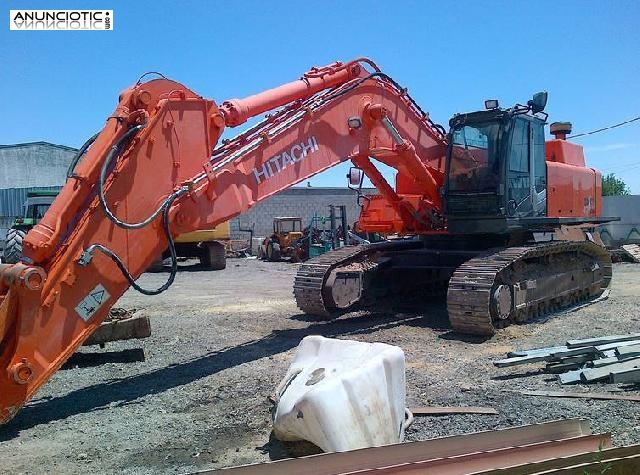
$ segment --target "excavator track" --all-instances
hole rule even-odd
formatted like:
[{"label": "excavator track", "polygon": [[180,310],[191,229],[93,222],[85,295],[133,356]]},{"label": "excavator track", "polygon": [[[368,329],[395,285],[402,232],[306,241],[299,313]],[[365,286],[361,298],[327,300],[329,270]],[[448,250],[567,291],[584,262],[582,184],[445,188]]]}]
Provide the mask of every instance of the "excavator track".
[{"label": "excavator track", "polygon": [[414,249],[422,247],[422,243],[416,240],[403,240],[399,239],[364,245],[343,247],[326,253],[307,261],[300,265],[294,281],[294,295],[298,306],[304,313],[324,319],[332,319],[355,307],[356,303],[361,303],[369,289],[370,278],[374,276],[377,270],[384,266],[388,260],[384,258],[384,253]]},{"label": "excavator track", "polygon": [[329,306],[325,301],[323,294],[327,280],[331,272],[339,266],[355,262],[366,256],[371,250],[369,245],[344,247],[331,251],[309,260],[300,265],[294,281],[294,294],[298,308],[307,314],[329,319],[339,316],[340,311]]},{"label": "excavator track", "polygon": [[591,242],[562,241],[528,246],[512,247],[488,253],[469,260],[457,268],[450,280],[447,296],[447,305],[450,322],[454,330],[461,333],[488,336],[494,334],[495,330],[515,322],[524,323],[542,314],[597,297],[608,287],[611,280],[612,270],[610,255],[605,249]]}]

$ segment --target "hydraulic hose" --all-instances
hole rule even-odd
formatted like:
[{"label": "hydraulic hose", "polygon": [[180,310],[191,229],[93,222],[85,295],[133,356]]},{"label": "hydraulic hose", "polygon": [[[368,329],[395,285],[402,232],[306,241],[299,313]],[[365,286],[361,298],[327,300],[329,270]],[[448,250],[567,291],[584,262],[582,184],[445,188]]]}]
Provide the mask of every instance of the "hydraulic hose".
[{"label": "hydraulic hose", "polygon": [[161,208],[163,223],[163,228],[166,236],[171,257],[171,270],[167,281],[161,287],[152,290],[146,289],[137,284],[124,263],[117,254],[105,246],[100,244],[92,244],[82,255],[91,256],[95,250],[99,250],[113,260],[132,287],[142,294],[151,296],[160,294],[169,288],[172,284],[177,273],[177,256],[175,248],[175,243],[170,231],[169,216],[169,211],[174,201],[179,197],[188,192],[186,187],[178,190],[168,197]]},{"label": "hydraulic hose", "polygon": [[125,229],[139,229],[151,223],[162,212],[165,202],[161,205],[147,218],[137,223],[128,223],[123,221],[116,217],[114,213],[108,207],[104,193],[104,185],[109,167],[114,158],[118,155],[120,148],[130,137],[134,135],[147,125],[143,124],[131,128],[112,146],[102,166],[98,186],[98,194],[101,207],[109,219],[116,225]]},{"label": "hydraulic hose", "polygon": [[96,133],[85,142],[78,151],[73,158],[68,168],[67,173],[67,178],[70,178],[74,176],[74,172],[77,165],[82,157],[88,149],[95,141],[99,134],[100,133]]},{"label": "hydraulic hose", "polygon": [[[351,84],[343,89],[340,89],[334,93],[329,95],[322,100],[317,106],[321,106],[329,101],[348,93],[349,92],[358,87],[367,80],[373,78],[378,77],[385,80],[394,86],[399,91],[405,91],[393,78],[386,74],[379,71],[370,74],[355,81]],[[431,126],[438,130],[443,136],[446,136],[446,131],[443,126],[432,121],[429,117],[415,101],[411,96],[407,94],[407,97],[415,108],[419,111],[423,118],[427,120]]]},{"label": "hydraulic hose", "polygon": [[85,251],[80,260],[81,265],[87,265],[90,261],[94,251],[98,250],[112,259],[133,288],[144,295],[157,295],[168,289],[174,281],[177,271],[177,256],[175,248],[175,243],[170,231],[169,212],[172,205],[175,200],[189,191],[187,187],[183,187],[169,195],[163,203],[147,218],[137,223],[128,223],[121,220],[109,209],[104,192],[106,177],[111,164],[120,151],[123,144],[139,131],[147,125],[143,124],[130,128],[111,148],[102,165],[98,185],[98,195],[100,204],[107,217],[116,225],[125,229],[139,229],[151,223],[162,213],[163,229],[168,242],[168,246],[171,258],[171,270],[168,280],[159,288],[152,290],[146,289],[138,285],[121,258],[110,249],[101,244],[92,244]]}]

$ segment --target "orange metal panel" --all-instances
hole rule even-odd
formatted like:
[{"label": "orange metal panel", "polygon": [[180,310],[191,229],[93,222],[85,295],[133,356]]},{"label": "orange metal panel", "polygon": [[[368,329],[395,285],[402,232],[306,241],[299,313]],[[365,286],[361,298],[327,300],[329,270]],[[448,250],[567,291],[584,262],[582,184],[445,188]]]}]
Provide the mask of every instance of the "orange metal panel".
[{"label": "orange metal panel", "polygon": [[[378,195],[371,195],[364,203],[357,225],[358,231],[371,232],[376,232],[386,234],[400,233],[406,230],[406,224],[389,201],[384,196]],[[402,195],[402,199],[406,202],[411,204],[415,209],[418,209],[422,200],[421,195]]]},{"label": "orange metal panel", "polygon": [[545,155],[548,162],[562,163],[584,168],[586,165],[582,146],[575,143],[557,139],[548,141],[545,144]]},{"label": "orange metal panel", "polygon": [[582,146],[565,140],[551,140],[546,142],[545,153],[547,162],[548,196],[548,216],[553,217],[570,217],[575,216],[580,217],[601,216],[602,210],[601,183],[601,174],[597,170],[586,167],[584,155]]},{"label": "orange metal panel", "polygon": [[595,176],[594,175],[595,187],[595,216],[602,216],[603,209],[602,204],[602,177],[601,172],[597,170],[592,168],[591,170],[594,172]]},{"label": "orange metal panel", "polygon": [[597,189],[599,178],[598,173],[592,169],[579,167],[555,162],[547,162],[548,191],[547,200],[548,217],[599,216],[601,212],[601,204],[598,197]]},{"label": "orange metal panel", "polygon": [[357,59],[346,64],[339,62],[320,68],[314,68],[300,79],[248,97],[241,99],[231,99],[223,102],[221,109],[224,113],[226,125],[234,127],[239,125],[251,118],[280,106],[305,97],[309,97],[322,90],[343,84],[365,73]]}]

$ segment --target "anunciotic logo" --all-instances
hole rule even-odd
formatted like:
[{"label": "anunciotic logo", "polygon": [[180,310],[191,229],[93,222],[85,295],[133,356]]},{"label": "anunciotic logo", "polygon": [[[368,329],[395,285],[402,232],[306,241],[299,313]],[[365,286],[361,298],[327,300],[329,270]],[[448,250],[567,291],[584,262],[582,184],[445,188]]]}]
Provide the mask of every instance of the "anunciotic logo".
[{"label": "anunciotic logo", "polygon": [[113,10],[10,10],[10,30],[79,31],[88,30],[109,31],[113,31]]}]

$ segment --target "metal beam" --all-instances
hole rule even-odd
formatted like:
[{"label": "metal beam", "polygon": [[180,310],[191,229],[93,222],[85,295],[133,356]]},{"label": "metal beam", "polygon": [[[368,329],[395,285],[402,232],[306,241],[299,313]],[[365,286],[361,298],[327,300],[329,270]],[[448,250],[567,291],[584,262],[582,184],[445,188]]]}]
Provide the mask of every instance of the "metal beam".
[{"label": "metal beam", "polygon": [[463,406],[423,406],[421,407],[412,407],[410,410],[414,416],[428,416],[435,415],[458,414],[474,414],[495,415],[499,414],[497,410],[491,407]]},{"label": "metal beam", "polygon": [[593,338],[569,340],[565,343],[568,348],[575,348],[587,346],[593,346],[633,340],[640,340],[640,333],[633,333],[635,334],[617,335],[613,335]]},{"label": "metal beam", "polygon": [[[361,449],[347,452],[323,454],[262,464],[257,464],[221,470],[226,475],[270,475],[293,474],[318,475],[343,474],[365,469],[385,468],[389,466],[463,455],[472,452],[483,452],[501,449],[505,447],[522,446],[553,440],[567,439],[591,434],[588,421],[572,419],[492,431],[488,431],[416,442],[390,445],[382,447]],[[211,474],[215,471],[196,472],[203,474]]]},{"label": "metal beam", "polygon": [[539,391],[521,390],[516,392],[523,395],[530,396],[556,397],[575,398],[595,399],[606,400],[619,400],[640,402],[640,396],[623,395],[608,393],[596,393],[586,392],[582,393],[574,392],[552,391]]},{"label": "metal beam", "polygon": [[[637,456],[640,452],[640,445],[633,445],[621,447],[604,449],[600,450],[596,453],[591,452],[568,457],[556,458],[538,462],[535,462],[514,467],[493,469],[477,473],[473,475],[530,475],[536,473],[542,473],[563,468],[571,467],[582,464],[589,464],[598,461],[602,462],[604,467],[607,460]],[[598,471],[592,473],[599,473]]]},{"label": "metal beam", "polygon": [[546,442],[518,447],[509,447],[502,449],[478,453],[472,453],[460,456],[402,464],[394,466],[358,471],[358,475],[377,474],[423,475],[427,473],[442,475],[466,475],[489,469],[500,468],[508,468],[533,462],[586,453],[595,453],[601,448],[607,448],[611,446],[611,434],[607,433]]},{"label": "metal beam", "polygon": [[613,475],[637,475],[640,471],[640,455],[597,461],[580,465],[541,472],[537,472],[530,475],[580,475],[601,473],[605,473]]}]

